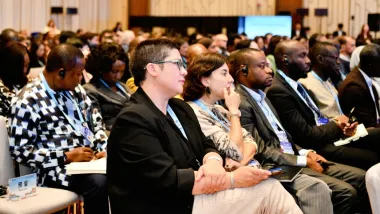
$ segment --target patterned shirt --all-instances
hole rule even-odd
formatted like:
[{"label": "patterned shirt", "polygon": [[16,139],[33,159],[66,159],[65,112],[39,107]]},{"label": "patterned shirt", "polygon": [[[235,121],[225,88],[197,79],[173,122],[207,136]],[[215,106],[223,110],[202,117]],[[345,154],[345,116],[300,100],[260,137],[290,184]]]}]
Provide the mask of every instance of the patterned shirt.
[{"label": "patterned shirt", "polygon": [[[189,102],[189,104],[193,109],[197,117],[200,124],[201,129],[205,136],[211,139],[214,143],[219,152],[232,160],[239,161],[243,160],[243,155],[235,142],[230,139],[229,132],[230,130],[226,129],[226,126],[229,127],[229,123],[227,118],[228,112],[226,109],[219,105],[215,105],[211,106],[205,103],[203,103],[219,120],[219,121],[215,119],[199,106],[193,102]],[[255,145],[257,152],[257,147],[256,143],[250,133],[243,128],[242,127],[243,141],[245,143],[251,143]],[[220,124],[220,120],[224,124],[224,125]]]},{"label": "patterned shirt", "polygon": [[14,96],[15,96],[15,92],[13,90],[7,89],[9,88],[5,86],[1,80],[0,81],[0,115],[6,117],[8,117],[9,114],[11,101]]},{"label": "patterned shirt", "polygon": [[[43,186],[44,182],[53,183],[64,186],[69,186],[70,182],[71,176],[66,175],[65,164],[65,157],[64,152],[70,151],[77,147],[84,146],[92,148],[95,151],[105,151],[107,144],[107,138],[102,118],[98,109],[92,108],[90,100],[82,86],[78,85],[73,92],[56,92],[51,89],[43,78],[27,84],[18,94],[17,99],[13,99],[11,113],[8,122],[8,126],[11,155],[15,160],[32,168],[38,175],[38,185]],[[70,121],[80,121],[80,114],[94,136],[91,141],[83,136],[79,129],[73,127],[65,115],[75,119]],[[51,95],[56,98],[52,99]]]}]

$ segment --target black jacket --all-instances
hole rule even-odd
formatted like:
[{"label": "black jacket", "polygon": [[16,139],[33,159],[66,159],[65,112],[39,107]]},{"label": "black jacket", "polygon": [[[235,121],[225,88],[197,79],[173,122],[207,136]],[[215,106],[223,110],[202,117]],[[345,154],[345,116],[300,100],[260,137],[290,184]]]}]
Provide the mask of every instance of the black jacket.
[{"label": "black jacket", "polygon": [[183,101],[175,98],[169,100],[169,104],[179,119],[189,140],[184,137],[173,121],[159,110],[140,87],[131,97],[116,119],[115,123],[108,141],[108,148],[107,175],[112,212],[113,214],[122,213],[191,213],[193,202],[192,190],[194,182],[194,171],[199,169],[198,160],[202,164],[203,156],[209,152],[217,152],[212,141],[204,136],[196,116],[191,107]]},{"label": "black jacket", "polygon": [[[87,94],[90,98],[94,107],[98,108],[101,112],[104,121],[106,126],[106,130],[109,131],[112,129],[112,125],[114,124],[116,117],[130,97],[127,94],[125,97],[118,94],[111,89],[107,87],[98,80],[92,79],[91,81],[83,86],[85,89]],[[119,82],[124,88],[127,91],[125,84]]]},{"label": "black jacket", "polygon": [[281,75],[276,74],[272,85],[267,92],[267,96],[278,113],[284,127],[290,134],[296,144],[306,148],[311,148],[317,150],[327,144],[331,144],[340,138],[342,132],[340,128],[332,121],[324,125],[317,126],[313,112],[302,100]]}]

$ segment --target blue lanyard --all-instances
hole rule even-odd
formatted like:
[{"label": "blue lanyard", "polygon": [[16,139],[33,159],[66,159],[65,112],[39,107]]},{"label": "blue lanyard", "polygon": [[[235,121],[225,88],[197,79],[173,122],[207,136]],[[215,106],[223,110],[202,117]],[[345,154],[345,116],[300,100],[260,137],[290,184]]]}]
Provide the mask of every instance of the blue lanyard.
[{"label": "blue lanyard", "polygon": [[225,128],[229,133],[230,130],[230,126],[229,128],[230,124],[229,121],[226,121],[227,125],[224,123],[212,112],[198,99],[199,100],[193,101],[193,102],[200,107],[205,111],[215,120]]},{"label": "blue lanyard", "polygon": [[[334,98],[337,105],[339,109],[340,114],[342,115],[342,112],[339,101],[337,94],[331,89],[329,83],[327,83],[320,78],[314,71],[311,71],[311,74],[318,80],[322,83],[322,84],[330,93]],[[327,87],[327,88],[325,87],[324,83],[328,84]]]},{"label": "blue lanyard", "polygon": [[[129,95],[123,87],[118,81],[116,84],[116,86],[120,91],[124,93],[124,95],[129,96]],[[103,85],[112,90],[110,86],[101,78],[100,77],[100,81],[101,81]]]},{"label": "blue lanyard", "polygon": [[[75,100],[71,98],[72,97],[68,91],[66,91],[66,93],[69,97],[68,97],[73,104],[75,106],[79,116],[80,120],[81,121],[76,120],[73,116],[72,118],[67,115],[64,111],[63,107],[60,105],[52,92],[52,90],[47,83],[45,78],[44,77],[44,76],[41,72],[40,77],[41,81],[45,88],[48,93],[53,100],[54,102],[63,114],[70,124],[74,129],[77,129],[76,123],[73,120],[77,121],[78,124],[78,122],[83,125],[85,122],[85,120],[84,120],[81,112],[76,101]],[[81,132],[81,133],[86,139],[88,137],[83,135],[87,134]]]},{"label": "blue lanyard", "polygon": [[167,106],[167,111],[171,117],[174,121],[177,127],[178,127],[185,138],[188,139],[183,127],[178,118],[172,109],[168,104]]}]

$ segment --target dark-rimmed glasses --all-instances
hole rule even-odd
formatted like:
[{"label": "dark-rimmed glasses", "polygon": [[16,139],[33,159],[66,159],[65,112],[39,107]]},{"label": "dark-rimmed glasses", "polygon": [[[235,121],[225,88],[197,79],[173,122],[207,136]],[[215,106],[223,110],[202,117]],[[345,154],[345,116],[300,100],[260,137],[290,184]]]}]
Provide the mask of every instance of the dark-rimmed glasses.
[{"label": "dark-rimmed glasses", "polygon": [[150,63],[157,64],[172,63],[173,63],[177,65],[179,70],[181,70],[181,68],[184,68],[184,62],[182,60],[178,59],[177,60],[173,60],[161,61],[155,61]]}]

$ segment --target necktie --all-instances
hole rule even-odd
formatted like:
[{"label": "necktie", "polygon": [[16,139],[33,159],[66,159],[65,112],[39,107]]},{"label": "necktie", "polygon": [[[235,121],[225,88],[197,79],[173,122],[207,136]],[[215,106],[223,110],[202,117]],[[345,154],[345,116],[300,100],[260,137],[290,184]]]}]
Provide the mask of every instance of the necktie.
[{"label": "necktie", "polygon": [[318,108],[316,108],[314,104],[313,104],[304,88],[299,84],[298,83],[297,90],[301,95],[304,99],[309,107],[310,108],[317,114],[318,118],[319,118],[323,117]]},{"label": "necktie", "polygon": [[[380,114],[379,104],[378,100],[379,102],[379,98],[378,93],[374,85],[372,83],[372,89],[374,96],[375,102],[374,100],[376,108],[378,113],[379,114]],[[378,115],[379,117],[380,115]]]}]

